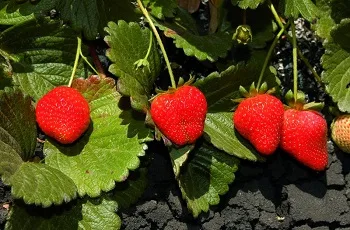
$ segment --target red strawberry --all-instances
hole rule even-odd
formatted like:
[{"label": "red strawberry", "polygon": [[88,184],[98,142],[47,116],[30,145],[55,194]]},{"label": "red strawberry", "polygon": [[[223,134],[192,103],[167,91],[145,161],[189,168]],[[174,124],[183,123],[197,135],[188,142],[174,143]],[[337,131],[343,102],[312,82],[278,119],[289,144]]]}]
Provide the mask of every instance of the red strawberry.
[{"label": "red strawberry", "polygon": [[257,150],[259,152],[263,155],[270,155],[278,148],[283,120],[284,107],[281,101],[277,98],[268,94],[257,94],[257,95],[243,100],[238,106],[233,116],[233,122],[236,129],[244,138],[248,139]]},{"label": "red strawberry", "polygon": [[325,120],[319,112],[308,110],[289,109],[285,111],[281,140],[281,148],[290,154],[303,164],[315,170],[320,171],[325,169],[328,163],[327,142],[327,125]]},{"label": "red strawberry", "polygon": [[184,85],[176,89],[171,89],[164,93],[162,93],[155,97],[151,104],[150,113],[155,124],[162,134],[164,135],[173,143],[180,146],[188,144],[192,144],[203,134],[204,125],[207,109],[207,105],[206,98],[200,90],[193,86]]},{"label": "red strawberry", "polygon": [[39,126],[45,134],[55,139],[62,144],[69,144],[77,140],[87,129],[90,123],[90,111],[88,103],[78,90],[65,86],[59,86],[50,91],[39,100],[36,107],[36,119]]}]

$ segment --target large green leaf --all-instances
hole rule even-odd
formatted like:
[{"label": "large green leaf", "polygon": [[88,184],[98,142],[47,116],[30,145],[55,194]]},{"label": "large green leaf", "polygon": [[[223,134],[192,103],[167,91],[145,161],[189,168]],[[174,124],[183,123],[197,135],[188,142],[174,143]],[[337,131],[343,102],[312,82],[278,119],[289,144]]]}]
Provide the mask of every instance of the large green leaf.
[{"label": "large green leaf", "polygon": [[46,165],[33,163],[23,163],[33,157],[35,148],[37,131],[36,128],[34,108],[31,101],[30,97],[24,96],[18,88],[6,88],[5,91],[0,91],[0,173],[5,184],[12,186],[12,196],[15,198],[23,198],[25,203],[38,205],[49,206],[54,203],[60,205],[63,201],[67,202],[76,197],[76,187],[70,178],[69,178],[61,172]]},{"label": "large green leaf", "polygon": [[79,79],[73,83],[73,87],[78,88],[89,102],[91,112],[90,116],[92,121],[90,126],[86,133],[74,144],[66,146],[60,145],[52,139],[45,143],[44,151],[47,155],[46,160],[47,164],[63,172],[73,180],[78,189],[78,193],[82,196],[86,194],[92,197],[96,197],[100,195],[102,191],[111,191],[115,186],[115,182],[125,181],[129,174],[129,170],[133,170],[139,167],[140,162],[138,157],[144,155],[146,147],[142,140],[148,139],[144,134],[149,133],[143,122],[133,120],[135,117],[128,117],[128,122],[124,122],[125,116],[132,116],[132,113],[127,114],[117,106],[123,103],[122,96],[117,92],[113,79],[107,78],[100,79],[96,77],[91,77],[87,80]]},{"label": "large green leaf", "polygon": [[255,9],[261,4],[265,2],[265,0],[231,0],[231,1],[234,5],[238,5],[240,8],[245,9],[249,8],[251,9]]},{"label": "large green leaf", "polygon": [[183,170],[178,179],[180,188],[183,196],[187,203],[188,208],[196,218],[202,211],[207,212],[210,205],[216,205],[219,203],[220,199],[219,195],[225,194],[229,189],[228,185],[234,181],[235,177],[234,173],[237,171],[239,162],[236,158],[222,152],[212,147],[204,145],[192,151],[191,154],[191,159],[187,162],[186,166]]},{"label": "large green leaf", "polygon": [[350,34],[350,19],[343,19],[341,23],[333,28],[331,32],[332,40],[327,41],[323,44],[326,49],[321,61],[324,71],[322,74],[322,79],[327,86],[326,88],[328,92],[335,102],[337,102],[340,110],[344,112],[350,112],[350,90],[349,86],[350,80],[350,47],[348,42]]},{"label": "large green leaf", "polygon": [[42,205],[43,207],[47,207],[53,204],[58,205],[76,198],[77,189],[75,185],[72,180],[61,172],[47,165],[43,164],[33,163],[29,162],[27,163],[23,163],[11,178],[11,184],[12,188],[11,193],[14,198],[24,198],[25,203],[29,204]]},{"label": "large green leaf", "polygon": [[177,4],[175,0],[142,0],[144,5],[149,9],[151,14],[159,19],[163,19],[166,17],[173,17],[174,15],[175,9],[177,8]]},{"label": "large green leaf", "polygon": [[22,15],[19,10],[20,9],[11,9],[11,5],[13,5],[13,2],[9,7],[9,2],[1,2],[0,5],[0,24],[3,25],[15,25],[34,18],[34,13],[32,13],[28,15]]},{"label": "large green leaf", "polygon": [[117,206],[117,202],[102,198],[96,199],[98,200],[88,199],[80,200],[73,204],[70,204],[58,207],[42,208],[15,204],[11,210],[8,220],[5,227],[6,230],[33,230],[31,229],[40,230],[78,230],[89,229],[93,230],[97,229],[110,230],[114,230],[119,229],[121,225],[121,221],[119,217],[115,212]]},{"label": "large green leaf", "polygon": [[160,58],[155,40],[153,39],[151,51],[148,57],[149,69],[146,67],[136,68],[135,62],[144,58],[148,50],[150,42],[150,35],[151,31],[148,29],[141,29],[137,23],[127,23],[124,21],[119,21],[118,24],[110,21],[106,30],[109,35],[105,39],[110,47],[106,54],[113,63],[109,68],[110,72],[119,77],[118,90],[123,94],[131,97],[132,106],[136,109],[143,110],[149,106],[148,100],[151,94],[154,82],[160,72]]},{"label": "large green leaf", "polygon": [[36,143],[36,139],[37,133],[34,109],[30,97],[24,96],[22,92],[17,88],[6,88],[4,91],[0,91],[0,140],[11,146],[24,161],[26,161],[31,158],[34,154]]},{"label": "large green leaf", "polygon": [[307,20],[311,22],[314,19],[318,16],[319,16],[319,10],[312,0],[281,0],[279,4],[280,8],[281,7],[283,12],[286,17],[290,17],[295,19],[298,18],[300,14]]},{"label": "large green leaf", "polygon": [[127,181],[120,183],[117,184],[110,198],[114,200],[118,203],[118,209],[125,209],[136,202],[143,194],[147,186],[147,169],[145,168],[139,168],[141,169],[136,172],[132,174],[131,174]]},{"label": "large green leaf", "polygon": [[176,16],[172,21],[158,21],[156,24],[159,28],[164,31],[164,35],[174,39],[174,42],[177,48],[182,48],[187,56],[192,56],[196,57],[200,61],[208,60],[212,62],[216,61],[220,57],[224,58],[227,54],[228,50],[230,50],[232,46],[232,33],[226,32],[218,32],[213,34],[205,35],[200,35],[196,28],[196,24],[194,20],[187,11],[178,8]]},{"label": "large green leaf", "polygon": [[[14,82],[18,85],[28,94],[37,100],[55,86],[68,84],[69,79],[72,71],[75,58],[75,54],[77,45],[77,34],[72,30],[58,22],[46,20],[30,20],[12,27],[6,30],[0,34],[0,49],[2,54],[7,53],[9,59],[12,59],[13,77]],[[83,76],[84,73],[81,64],[76,75]]]},{"label": "large green leaf", "polygon": [[[258,75],[265,57],[265,52],[255,52],[251,58],[250,62],[247,64],[240,63],[236,66],[231,66],[220,74],[216,72],[211,74],[205,78],[198,81],[194,84],[205,94],[208,105],[208,111],[205,123],[205,138],[209,141],[216,147],[240,158],[256,161],[260,158],[257,152],[244,140],[240,137],[233,127],[232,120],[232,113],[230,112],[235,105],[232,101],[232,99],[240,98],[239,86],[248,87],[252,82],[257,81]],[[265,80],[268,84],[269,87],[276,86],[276,79],[274,74],[270,70],[266,70],[265,75]]]}]

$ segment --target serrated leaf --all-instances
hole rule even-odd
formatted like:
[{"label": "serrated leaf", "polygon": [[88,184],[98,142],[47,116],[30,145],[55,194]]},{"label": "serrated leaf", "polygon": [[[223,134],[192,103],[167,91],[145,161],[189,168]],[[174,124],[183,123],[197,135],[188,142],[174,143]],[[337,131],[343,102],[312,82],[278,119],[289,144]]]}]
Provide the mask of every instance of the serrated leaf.
[{"label": "serrated leaf", "polygon": [[83,31],[84,36],[89,40],[94,40],[100,35],[104,34],[103,28],[108,25],[107,24],[108,21],[116,21],[120,19],[136,21],[138,18],[134,11],[134,7],[130,0],[120,0],[116,1],[110,0],[92,0],[88,1],[82,0],[58,0],[57,9],[60,10],[61,16],[64,20],[70,21],[74,29]]},{"label": "serrated leaf", "polygon": [[127,181],[121,183],[117,183],[116,187],[113,191],[112,195],[110,196],[112,200],[115,200],[118,204],[118,209],[126,209],[136,202],[143,194],[147,186],[148,179],[147,178],[147,169],[145,168],[139,168],[141,169],[136,172],[132,174],[131,174]]},{"label": "serrated leaf", "polygon": [[11,3],[7,2],[4,2],[0,3],[0,24],[3,25],[15,25],[34,18],[34,13],[27,15],[22,15],[19,10],[20,9],[14,9],[16,10],[11,9],[11,6],[9,8],[9,4],[11,5]]},{"label": "serrated leaf", "polygon": [[319,16],[319,10],[316,5],[311,1],[313,0],[281,0],[279,4],[280,7],[284,13],[284,16],[294,18],[294,19],[298,18],[300,14],[307,20],[310,22],[318,16]]},{"label": "serrated leaf", "polygon": [[[350,50],[347,44],[346,38],[350,33],[343,30],[350,27],[350,18],[342,21],[340,25],[335,27],[334,28],[331,33],[335,36],[334,39],[339,42],[344,46],[343,48],[338,44],[331,41],[326,41],[324,44],[325,49],[325,53],[322,57],[321,62],[324,69],[322,75],[322,79],[326,85],[327,91],[332,98],[338,105],[339,109],[344,112],[350,112],[350,90],[349,86],[350,78]],[[337,30],[347,32],[344,34],[340,34]]]},{"label": "serrated leaf", "polygon": [[44,207],[48,207],[53,204],[58,205],[76,198],[77,189],[75,185],[71,179],[58,170],[44,164],[34,163],[28,162],[22,164],[10,179],[12,188],[11,193],[14,198],[19,199],[23,199],[25,203],[30,204],[40,205]]},{"label": "serrated leaf", "polygon": [[95,229],[112,230],[119,229],[121,225],[121,221],[119,217],[114,211],[117,206],[116,202],[106,199],[101,198],[96,200],[90,199],[79,200],[77,203],[56,207],[46,208],[42,208],[30,206],[25,206],[17,204],[12,208],[7,222],[5,228],[7,230],[31,230],[35,227],[35,230],[72,230]]},{"label": "serrated leaf", "polygon": [[264,3],[266,1],[264,0],[231,0],[232,4],[234,5],[238,5],[240,8],[245,9],[249,8],[252,9],[256,9],[259,5]]},{"label": "serrated leaf", "polygon": [[30,97],[26,96],[17,88],[5,88],[5,90],[0,92],[0,140],[14,149],[21,158],[25,161],[31,158],[34,154],[37,133],[34,109]]},{"label": "serrated leaf", "polygon": [[[7,54],[11,54],[13,74],[13,79],[15,84],[20,86],[25,92],[37,100],[50,90],[56,86],[68,84],[69,79],[72,71],[75,58],[75,54],[77,45],[77,34],[72,30],[58,22],[42,19],[44,20],[30,20],[12,27],[0,34],[0,49]],[[84,74],[82,62],[77,71],[77,76],[83,76]]]},{"label": "serrated leaf", "polygon": [[[135,126],[141,133],[147,133],[142,129],[148,129],[143,123],[137,126],[133,123],[133,118],[129,118],[128,122],[125,122],[121,116],[123,112],[117,105],[122,103],[122,97],[116,90],[114,79],[106,78],[91,77],[87,80],[79,79],[73,83],[73,87],[78,88],[89,102],[91,112],[90,115],[92,121],[90,126],[86,133],[74,144],[67,146],[60,145],[55,141],[50,139],[44,146],[44,151],[47,155],[45,160],[47,164],[61,171],[73,180],[77,187],[79,195],[82,196],[86,194],[92,197],[96,197],[100,195],[102,191],[111,191],[115,186],[115,182],[120,182],[126,180],[130,171],[139,167],[140,162],[138,157],[144,155],[146,146],[141,143],[144,137],[135,133]],[[141,141],[138,137],[141,136]]]},{"label": "serrated leaf", "polygon": [[194,146],[192,145],[188,145],[179,149],[173,148],[172,148],[170,152],[170,157],[172,162],[174,174],[177,179],[180,174],[181,170],[181,168],[185,163],[186,162],[191,151],[193,150]]},{"label": "serrated leaf", "polygon": [[195,22],[194,20],[187,11],[178,9],[176,16],[173,21],[159,21],[155,24],[164,32],[165,37],[166,36],[174,39],[175,46],[184,50],[184,51],[187,56],[192,56],[196,57],[200,61],[208,60],[212,62],[216,61],[219,57],[223,58],[226,57],[228,50],[230,50],[232,46],[232,33],[224,32],[218,32],[213,34],[205,35],[200,35],[196,29]]},{"label": "serrated leaf", "polygon": [[[232,119],[229,114],[235,105],[232,101],[232,99],[236,99],[241,97],[239,90],[239,86],[248,87],[252,82],[257,81],[258,75],[265,57],[265,52],[255,52],[251,58],[250,62],[247,64],[240,63],[236,66],[232,66],[221,73],[213,73],[205,78],[198,81],[194,84],[205,94],[208,105],[208,111],[205,123],[205,134],[206,139],[219,149],[224,150],[228,153],[244,159],[255,161],[259,159],[258,153],[239,136],[237,134],[230,123]],[[270,72],[270,70],[266,70],[264,79],[268,84],[269,89],[276,86],[276,79],[274,73]],[[214,87],[215,91],[212,90]]]},{"label": "serrated leaf", "polygon": [[177,8],[177,4],[175,0],[142,0],[144,5],[149,9],[151,14],[159,19],[163,19],[162,20],[166,17],[173,17],[174,15],[175,9]]},{"label": "serrated leaf", "polygon": [[340,23],[340,24],[335,25],[330,32],[332,39],[333,42],[339,45],[340,45],[341,48],[348,51],[350,50],[350,45],[349,41],[350,39],[350,18],[348,19],[343,19]]},{"label": "serrated leaf", "polygon": [[[0,171],[1,179],[6,185],[10,185],[10,180],[11,176],[15,173],[23,162],[23,161],[19,155],[19,154],[11,145],[7,144],[1,140],[4,138],[4,131],[1,127],[0,129],[0,139],[1,137],[0,144],[0,155],[1,159],[0,164]],[[12,139],[10,135],[6,138]]]},{"label": "serrated leaf", "polygon": [[226,154],[212,147],[204,145],[194,150],[191,154],[191,158],[178,179],[179,185],[183,196],[187,203],[187,206],[196,218],[202,211],[207,212],[210,205],[216,205],[219,203],[220,199],[219,195],[225,194],[229,189],[228,185],[234,181],[235,177],[234,173],[237,171],[239,162],[236,158]]},{"label": "serrated leaf", "polygon": [[138,110],[143,110],[149,106],[148,100],[155,80],[158,76],[160,72],[160,58],[155,40],[153,38],[151,51],[148,58],[150,72],[147,68],[136,68],[134,64],[137,61],[144,58],[147,53],[149,47],[151,30],[147,29],[141,29],[137,23],[127,23],[124,21],[119,21],[118,24],[111,22],[109,23],[107,28],[105,29],[109,35],[104,38],[110,47],[106,54],[107,56],[113,63],[109,68],[110,72],[119,77],[118,87],[118,91],[127,96],[131,97],[132,107]]}]

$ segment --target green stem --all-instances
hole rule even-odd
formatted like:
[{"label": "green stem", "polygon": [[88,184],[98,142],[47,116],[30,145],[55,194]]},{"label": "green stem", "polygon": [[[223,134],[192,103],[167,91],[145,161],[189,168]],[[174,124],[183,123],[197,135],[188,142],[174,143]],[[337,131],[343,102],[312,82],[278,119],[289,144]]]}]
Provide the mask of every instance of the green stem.
[{"label": "green stem", "polygon": [[147,60],[149,55],[151,51],[153,39],[153,35],[150,31],[150,41],[148,49],[146,55],[144,59]]},{"label": "green stem", "polygon": [[171,82],[173,88],[176,88],[176,85],[174,75],[172,71],[171,65],[163,44],[158,32],[154,25],[154,24],[147,11],[144,7],[141,1],[142,0],[137,0],[137,2],[142,12],[147,19],[152,30],[155,36],[163,54],[168,70]]},{"label": "green stem", "polygon": [[280,28],[281,28],[285,27],[283,25],[283,23],[280,18],[273,4],[272,4],[270,0],[266,1],[268,2],[268,6],[272,13],[274,17]]},{"label": "green stem", "polygon": [[79,37],[77,37],[78,42],[77,47],[76,55],[74,64],[72,72],[69,83],[68,82],[68,87],[71,87],[73,79],[75,75],[77,68],[79,60],[81,48],[81,38]]},{"label": "green stem", "polygon": [[[270,60],[272,53],[280,37],[283,33],[285,29],[285,27],[282,27],[281,29],[274,39],[270,47],[264,62],[259,78],[257,86],[257,89],[259,89],[261,85],[262,80],[268,64]],[[287,24],[286,27],[288,26]]]},{"label": "green stem", "polygon": [[[298,55],[300,58],[310,70],[317,81],[321,84],[323,84],[323,83],[320,77],[317,73],[312,67],[308,61],[304,56],[300,50],[301,49],[297,48],[298,54]],[[276,21],[279,26],[279,27],[283,28],[283,23],[280,18],[276,10],[270,0],[268,1],[268,5],[272,13],[273,14]],[[285,34],[290,42],[293,43],[293,40],[287,32],[288,31],[284,31]]]},{"label": "green stem", "polygon": [[293,48],[293,82],[294,90],[293,88],[294,93],[294,97],[295,103],[297,100],[298,80],[297,57],[297,46],[296,37],[295,26],[294,21],[292,21],[291,26],[292,30]]},{"label": "green stem", "polygon": [[97,71],[87,59],[83,54],[80,46],[80,50],[79,53],[82,58],[89,66],[94,72],[96,75],[99,75],[98,71]]}]

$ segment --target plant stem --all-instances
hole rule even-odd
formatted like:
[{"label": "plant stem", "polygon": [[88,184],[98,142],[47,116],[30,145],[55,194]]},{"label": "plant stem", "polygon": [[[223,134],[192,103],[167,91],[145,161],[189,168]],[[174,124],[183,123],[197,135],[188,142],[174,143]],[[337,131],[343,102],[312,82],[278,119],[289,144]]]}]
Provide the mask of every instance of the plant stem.
[{"label": "plant stem", "polygon": [[142,0],[137,0],[137,2],[142,12],[147,19],[152,30],[155,36],[163,54],[168,70],[171,82],[172,87],[176,89],[176,85],[174,75],[172,71],[171,65],[163,44],[158,32],[154,24],[147,11],[144,7],[141,1]]},{"label": "plant stem", "polygon": [[68,82],[68,87],[71,87],[73,79],[75,75],[77,68],[79,60],[81,48],[81,38],[79,37],[77,37],[78,42],[77,46],[76,57],[75,55],[75,60],[72,72],[69,83]]},{"label": "plant stem", "polygon": [[146,55],[144,59],[147,60],[149,55],[151,51],[153,40],[153,36],[151,32],[150,33],[150,41],[148,49]]},{"label": "plant stem", "polygon": [[261,71],[260,74],[257,86],[257,89],[259,89],[265,72],[268,64],[270,60],[272,53],[280,37],[283,33],[285,29],[285,27],[282,27],[278,34],[275,37],[270,47],[266,57]]},{"label": "plant stem", "polygon": [[[301,49],[297,48],[298,54],[298,55],[300,58],[310,70],[317,81],[321,84],[323,84],[323,83],[320,77],[317,73],[312,67],[308,61],[304,56],[300,50]],[[283,23],[280,18],[276,10],[270,0],[268,0],[268,5],[272,13],[273,14],[276,21],[279,26],[279,27],[283,28]],[[290,42],[293,43],[293,38],[286,32],[288,31],[284,31],[285,34]]]},{"label": "plant stem", "polygon": [[83,54],[80,46],[80,52],[79,50],[80,55],[82,58],[89,66],[94,72],[96,75],[99,75],[98,71],[94,68],[91,64]]},{"label": "plant stem", "polygon": [[266,1],[268,2],[268,6],[272,13],[274,17],[280,28],[283,28],[284,27],[282,22],[274,6],[271,2],[270,0]]},{"label": "plant stem", "polygon": [[295,102],[297,101],[298,79],[297,59],[297,47],[296,36],[294,20],[293,20],[291,24],[292,31],[293,47],[293,82],[294,90],[293,88],[294,94],[294,98]]},{"label": "plant stem", "polygon": [[95,46],[94,45],[90,45],[89,48],[89,52],[93,60],[93,62],[97,69],[98,75],[103,78],[107,77],[106,76],[106,75],[104,71],[103,67],[99,58],[96,52]]}]

